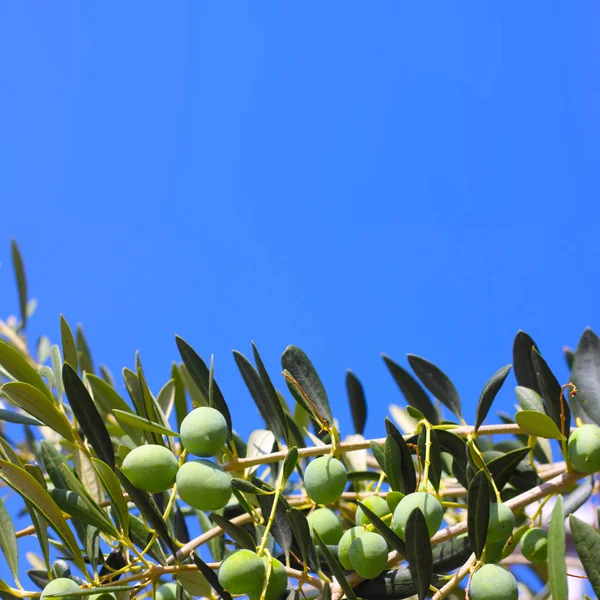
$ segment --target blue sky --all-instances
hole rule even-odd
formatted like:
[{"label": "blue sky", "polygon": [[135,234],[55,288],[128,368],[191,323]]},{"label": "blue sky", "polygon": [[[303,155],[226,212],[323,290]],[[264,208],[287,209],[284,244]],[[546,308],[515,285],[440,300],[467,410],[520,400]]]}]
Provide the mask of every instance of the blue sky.
[{"label": "blue sky", "polygon": [[[331,3],[269,3],[131,2],[124,4],[4,2],[0,6],[0,68],[2,74],[0,168],[0,276],[2,316],[18,310],[10,265],[10,237],[18,239],[26,262],[31,294],[40,301],[29,335],[47,334],[58,341],[59,314],[84,325],[95,359],[118,374],[139,349],[151,386],[157,391],[168,378],[170,362],[178,357],[173,334],[184,336],[206,359],[215,353],[217,378],[243,436],[261,424],[230,353],[234,348],[248,354],[254,338],[274,379],[281,385],[279,357],[287,344],[301,345],[317,366],[346,433],[351,428],[344,387],[344,370],[351,367],[362,381],[371,406],[366,435],[380,436],[388,404],[402,400],[380,357],[382,351],[403,362],[406,352],[422,355],[446,370],[458,388],[470,420],[482,386],[498,368],[511,362],[511,341],[520,327],[531,334],[563,383],[567,376],[561,348],[575,344],[587,324],[598,332],[598,216],[600,55],[596,32],[600,6],[592,2],[467,3]],[[498,407],[511,410],[513,376],[498,397]]]}]

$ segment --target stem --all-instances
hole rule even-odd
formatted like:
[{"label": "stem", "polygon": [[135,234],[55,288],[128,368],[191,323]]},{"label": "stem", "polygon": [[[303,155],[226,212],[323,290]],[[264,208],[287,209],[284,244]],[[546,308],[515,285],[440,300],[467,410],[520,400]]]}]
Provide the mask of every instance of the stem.
[{"label": "stem", "polygon": [[475,554],[472,554],[468,561],[463,566],[443,587],[439,589],[437,593],[432,598],[432,600],[441,600],[447,596],[470,572],[471,569],[477,561]]},{"label": "stem", "polygon": [[422,485],[424,491],[427,491],[428,480],[430,464],[431,464],[430,458],[431,450],[431,429],[428,423],[424,421],[424,425],[426,429],[426,446],[424,466],[424,471]]},{"label": "stem", "polygon": [[285,484],[283,480],[283,469],[281,469],[278,479],[276,491],[268,521],[265,527],[265,530],[262,537],[260,546],[257,552],[258,555],[261,556],[265,549],[266,544],[268,540],[268,536],[273,523],[275,519],[276,512],[280,496],[282,491]]}]

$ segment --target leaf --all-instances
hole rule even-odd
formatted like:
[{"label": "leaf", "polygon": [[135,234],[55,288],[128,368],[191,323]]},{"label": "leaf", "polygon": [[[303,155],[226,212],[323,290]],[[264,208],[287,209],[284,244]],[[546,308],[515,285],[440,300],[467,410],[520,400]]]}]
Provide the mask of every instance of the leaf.
[{"label": "leaf", "polygon": [[[291,508],[288,502],[281,496],[277,505],[274,520],[271,529],[271,533],[277,543],[278,543],[287,559],[289,555],[293,539],[293,535],[290,523],[287,517],[287,511]],[[274,496],[270,495],[258,496],[259,503],[263,515],[271,515],[274,501]]]},{"label": "leaf", "polygon": [[172,431],[172,430],[133,413],[114,409],[112,412],[117,420],[122,425],[128,425],[132,427],[137,427],[138,429],[155,433],[159,435],[175,436],[179,437],[179,433]]},{"label": "leaf", "polygon": [[116,472],[121,484],[129,496],[131,501],[136,505],[140,512],[148,523],[156,532],[158,536],[175,556],[177,552],[177,548],[172,539],[166,524],[155,502],[148,493],[138,489],[131,484],[119,467]]},{"label": "leaf", "polygon": [[499,491],[506,485],[513,475],[521,462],[530,451],[531,447],[524,447],[507,453],[492,460],[487,465],[488,471],[490,472]]},{"label": "leaf", "polygon": [[316,530],[314,530],[313,533],[315,539],[324,557],[326,562],[339,584],[348,600],[358,600],[353,589],[350,585],[345,577],[343,570],[337,559],[335,557]]},{"label": "leaf", "polygon": [[14,525],[1,497],[0,499],[0,548],[11,571],[15,580],[18,580],[18,548],[16,534]]},{"label": "leaf", "polygon": [[[429,479],[436,491],[439,491],[442,470],[440,449],[435,430],[431,429],[429,433],[430,440],[429,457],[430,464],[428,473]],[[427,445],[426,441],[427,435],[427,430],[423,426],[418,436],[418,449],[423,471],[425,468],[427,453]]]},{"label": "leaf", "polygon": [[0,339],[0,366],[12,377],[18,382],[26,383],[31,385],[44,395],[47,399],[54,403],[54,400],[50,391],[46,385],[43,379],[36,370],[18,350],[5,341]]},{"label": "leaf", "polygon": [[392,376],[409,404],[420,411],[431,424],[439,424],[439,416],[437,411],[427,394],[409,372],[404,369],[388,356],[383,353],[382,357]]},{"label": "leaf", "polygon": [[10,382],[2,385],[2,390],[7,397],[18,406],[62,436],[69,441],[74,441],[70,423],[64,414],[59,411],[54,403],[35,387],[28,383],[20,382]]},{"label": "leaf", "polygon": [[468,535],[462,535],[448,540],[433,547],[433,568],[435,573],[444,573],[458,568],[464,564],[473,552]]},{"label": "leaf", "polygon": [[176,416],[177,430],[179,431],[183,419],[187,416],[188,412],[187,400],[185,392],[185,385],[182,377],[177,365],[173,362],[171,371],[171,375],[174,385],[174,401]]},{"label": "leaf", "polygon": [[306,354],[298,347],[290,345],[285,350],[281,358],[282,368],[289,373],[309,399],[311,404],[325,420],[329,425],[333,425],[333,419],[327,395],[323,385],[312,363]]},{"label": "leaf", "polygon": [[311,538],[310,526],[305,515],[296,508],[290,508],[286,514],[291,527],[294,540],[301,556],[303,565],[308,565],[312,568],[319,569],[318,558],[313,544]]},{"label": "leaf", "polygon": [[433,560],[432,549],[427,524],[424,516],[422,512],[419,508],[415,508],[410,514],[406,524],[405,538],[406,542],[406,555],[410,570],[416,585],[419,600],[423,600],[427,597],[433,574]]},{"label": "leaf", "polygon": [[367,405],[362,384],[352,371],[348,370],[346,374],[346,386],[355,433],[363,435],[367,416]]},{"label": "leaf", "polygon": [[395,425],[386,416],[385,425],[388,436],[385,443],[385,471],[392,490],[401,492],[406,495],[415,491],[417,484],[415,469],[410,450],[406,442]]},{"label": "leaf", "polygon": [[42,426],[43,423],[37,420],[22,414],[4,409],[0,409],[0,421],[8,422],[17,424],[21,424],[35,426]]},{"label": "leaf", "polygon": [[441,450],[451,454],[453,458],[453,474],[464,487],[468,487],[466,476],[467,462],[467,447],[464,439],[457,436],[449,431],[442,429],[435,429],[438,442]]},{"label": "leaf", "polygon": [[469,485],[467,498],[468,510],[467,515],[468,535],[471,546],[477,558],[480,559],[486,542],[489,522],[491,497],[490,486],[485,471],[480,470],[474,476]]},{"label": "leaf", "polygon": [[461,405],[460,398],[456,389],[446,374],[441,371],[436,365],[420,357],[410,354],[407,355],[409,363],[416,374],[427,389],[455,415],[462,420]]},{"label": "leaf", "polygon": [[600,594],[600,534],[591,526],[573,515],[570,515],[569,520],[570,528],[576,550],[592,588],[598,597]]},{"label": "leaf", "polygon": [[[246,458],[255,458],[263,456],[270,453],[275,442],[275,437],[272,431],[266,430],[255,430],[250,435],[247,446]],[[246,469],[246,476],[256,471],[260,465],[254,465]]]},{"label": "leaf", "polygon": [[190,553],[190,558],[207,580],[222,600],[232,600],[231,596],[220,584],[217,576],[214,572],[195,552]]},{"label": "leaf", "polygon": [[233,351],[234,358],[243,379],[256,405],[261,416],[270,430],[274,433],[276,438],[287,440],[288,434],[287,422],[283,410],[276,393],[273,388],[273,394],[268,393],[258,373],[246,357],[237,351]]},{"label": "leaf", "polygon": [[567,403],[563,396],[561,386],[545,361],[537,351],[532,350],[532,361],[534,365],[542,397],[548,414],[556,424],[563,435],[568,438],[570,430],[571,417],[569,408]]},{"label": "leaf", "polygon": [[128,532],[129,514],[127,503],[123,497],[119,481],[113,470],[107,464],[100,460],[93,457],[91,459],[93,466],[109,496],[118,518],[118,520],[124,532]]},{"label": "leaf", "polygon": [[515,391],[518,402],[523,410],[531,410],[545,414],[545,410],[543,406],[543,402],[541,397],[535,390],[521,386],[516,386]]},{"label": "leaf", "polygon": [[254,552],[256,549],[256,545],[252,536],[247,530],[230,522],[229,520],[215,512],[211,512],[210,517],[217,526],[218,526],[236,542],[240,548],[244,548]]},{"label": "leaf", "polygon": [[511,369],[512,365],[507,365],[498,370],[490,379],[486,384],[480,396],[477,407],[474,431],[477,431],[484,421],[495,398],[505,381]]},{"label": "leaf", "polygon": [[532,350],[537,347],[532,338],[524,331],[520,330],[515,337],[513,344],[513,365],[515,377],[520,386],[531,389],[540,395],[542,394],[538,381],[534,365],[532,361]]},{"label": "leaf", "polygon": [[11,243],[11,252],[14,272],[17,285],[21,318],[21,329],[25,329],[26,326],[28,313],[27,308],[27,284],[22,257],[16,241],[12,238]]},{"label": "leaf", "polygon": [[[390,547],[397,551],[401,556],[406,557],[407,555],[407,550],[405,542],[376,514],[371,510],[362,502],[358,500],[358,504],[371,523],[380,535],[382,535]],[[429,539],[429,535],[427,531],[427,539]]]},{"label": "leaf", "polygon": [[77,370],[78,366],[78,359],[77,350],[74,337],[73,336],[72,331],[68,323],[62,314],[60,316],[60,327],[63,353],[65,362],[69,363],[74,370]]},{"label": "leaf", "polygon": [[[184,364],[194,382],[206,399],[209,397],[208,392],[209,370],[204,362],[201,358],[186,341],[176,335],[176,343]],[[214,408],[221,412],[227,424],[229,435],[231,438],[232,430],[232,424],[230,412],[220,390],[218,385],[214,381]]]},{"label": "leaf", "polygon": [[564,438],[554,421],[546,414],[530,410],[521,410],[516,413],[515,419],[521,430],[531,435],[550,439],[563,440]]},{"label": "leaf", "polygon": [[175,388],[174,383],[172,379],[168,380],[159,392],[156,399],[157,404],[168,422],[174,403],[175,393]]},{"label": "leaf", "polygon": [[385,472],[385,446],[373,440],[370,440],[370,447],[374,457],[382,471]]},{"label": "leaf", "polygon": [[264,490],[258,487],[252,483],[244,479],[234,477],[231,481],[232,485],[240,491],[246,493],[256,495],[263,495],[273,493]]},{"label": "leaf", "polygon": [[[141,519],[133,515],[130,515],[129,520],[129,534],[130,538],[136,546],[142,550],[146,549],[152,537]],[[150,557],[162,565],[166,565],[167,559],[161,545],[158,540],[155,540],[150,547],[147,552]]]},{"label": "leaf", "polygon": [[[94,368],[91,353],[81,325],[78,325],[76,331],[76,342],[79,366],[80,373],[94,373]],[[72,368],[76,370],[74,365]]]},{"label": "leaf", "polygon": [[565,517],[575,512],[586,503],[593,493],[594,476],[590,476],[585,478],[564,500],[564,511]]},{"label": "leaf", "polygon": [[559,599],[568,597],[568,586],[565,557],[566,555],[566,535],[564,521],[563,499],[562,495],[558,495],[551,515],[548,532],[548,568],[550,588],[552,597]]},{"label": "leaf", "polygon": [[283,473],[283,480],[287,481],[292,474],[297,465],[299,456],[298,450],[295,446],[289,449],[289,450],[283,462],[283,467],[282,465]]},{"label": "leaf", "polygon": [[56,532],[72,554],[77,566],[85,572],[83,558],[76,541],[61,512],[46,490],[29,474],[24,470],[7,461],[0,460],[0,478],[28,501],[36,506]]},{"label": "leaf", "polygon": [[600,339],[591,329],[586,328],[576,348],[571,375],[571,381],[577,386],[577,395],[571,400],[575,407],[581,410],[593,420],[596,424],[600,424]]},{"label": "leaf", "polygon": [[100,459],[114,470],[115,464],[115,458],[111,438],[101,417],[87,389],[75,371],[69,364],[65,362],[62,372],[66,395],[78,423],[84,432],[86,437]]}]

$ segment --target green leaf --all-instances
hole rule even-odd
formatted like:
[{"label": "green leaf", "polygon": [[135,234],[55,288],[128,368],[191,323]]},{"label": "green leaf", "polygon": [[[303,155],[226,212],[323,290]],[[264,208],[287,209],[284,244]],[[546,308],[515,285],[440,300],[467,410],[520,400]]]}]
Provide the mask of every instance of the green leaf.
[{"label": "green leaf", "polygon": [[598,597],[600,594],[600,534],[591,526],[573,515],[570,515],[569,520],[571,532],[577,553],[580,559],[592,588]]},{"label": "green leaf", "polygon": [[530,410],[521,410],[516,413],[515,419],[521,430],[531,435],[550,439],[563,440],[564,438],[554,421],[546,414]]},{"label": "green leaf", "polygon": [[387,435],[384,448],[385,471],[392,490],[401,492],[406,495],[415,491],[417,483],[415,469],[410,450],[406,442],[400,432],[391,420],[386,417],[385,424]]},{"label": "green leaf", "polygon": [[47,571],[50,571],[50,556],[48,532],[48,525],[41,512],[36,508],[34,504],[25,499],[24,502],[35,531],[38,542],[43,555]]},{"label": "green leaf", "polygon": [[342,567],[316,530],[313,530],[313,535],[324,557],[327,564],[344,592],[347,600],[358,600],[353,589],[350,585],[345,577]]},{"label": "green leaf", "polygon": [[287,481],[292,474],[297,465],[299,456],[298,450],[295,446],[290,448],[283,462],[283,480]]},{"label": "green leaf", "polygon": [[474,431],[477,431],[484,421],[495,398],[505,381],[511,369],[512,365],[507,365],[498,370],[490,379],[486,384],[480,396],[477,407]]},{"label": "green leaf", "polygon": [[513,345],[513,362],[514,374],[519,386],[531,389],[540,395],[542,394],[538,381],[535,368],[532,359],[532,350],[537,347],[532,338],[526,333],[520,330],[515,337]]},{"label": "green leaf", "polygon": [[[429,435],[430,439],[429,458],[430,463],[429,470],[429,479],[436,491],[439,491],[442,469],[440,448],[435,430],[431,429]],[[418,436],[418,450],[424,470],[427,454],[427,445],[426,441],[427,435],[426,427],[422,427]]]},{"label": "green leaf", "polygon": [[72,331],[68,323],[62,314],[60,316],[60,327],[64,360],[64,362],[69,363],[74,370],[78,370],[78,355],[74,337],[73,336]]},{"label": "green leaf", "polygon": [[590,476],[578,483],[577,487],[564,499],[564,511],[565,517],[575,512],[586,503],[593,493],[594,485],[594,476]]},{"label": "green leaf", "polygon": [[416,374],[427,389],[455,415],[462,420],[461,404],[459,395],[456,389],[446,374],[434,364],[420,357],[411,354],[407,355],[409,363]]},{"label": "green leaf", "polygon": [[[286,511],[291,507],[283,496],[280,497],[275,510],[275,517],[271,529],[271,533],[277,543],[278,543],[287,559],[289,555],[293,538],[293,534],[289,520],[288,520]],[[257,498],[259,502],[261,509],[263,515],[271,515],[274,503],[274,495],[264,495]],[[256,479],[253,483],[257,483]]]},{"label": "green leaf", "polygon": [[465,440],[447,430],[441,429],[435,429],[438,442],[441,450],[450,454],[453,458],[453,462],[452,466],[454,475],[462,485],[466,488],[468,484],[466,476],[467,462],[467,449]]},{"label": "green leaf", "polygon": [[[363,502],[359,501],[358,504],[379,534],[382,535],[390,547],[397,551],[401,556],[406,557],[407,555],[407,550],[405,542],[376,514],[366,506]],[[427,540],[429,536],[427,532]]]},{"label": "green leaf", "polygon": [[312,363],[306,354],[298,347],[290,345],[285,350],[281,357],[281,361],[283,369],[288,372],[297,383],[321,416],[329,425],[333,425],[333,419],[327,395],[324,387]]},{"label": "green leaf", "polygon": [[222,600],[232,600],[231,596],[221,585],[215,572],[194,552],[189,555],[193,563],[197,566],[199,571],[203,574],[206,579]]},{"label": "green leaf", "polygon": [[15,580],[17,580],[19,571],[18,562],[18,548],[16,534],[14,525],[6,508],[2,499],[0,497],[0,548],[11,571]]},{"label": "green leaf", "polygon": [[[371,439],[370,443],[370,447],[374,457],[376,460],[381,470],[385,472],[385,446]],[[416,482],[416,475],[415,480]]]},{"label": "green leaf", "polygon": [[507,453],[494,459],[487,463],[487,467],[494,480],[497,488],[501,491],[511,478],[516,471],[521,462],[530,451],[531,447],[524,447]]},{"label": "green leaf", "polygon": [[355,434],[363,435],[367,416],[367,405],[362,384],[352,371],[348,370],[346,373],[346,388],[349,401]]},{"label": "green leaf", "polygon": [[111,438],[101,417],[87,389],[75,371],[69,364],[65,362],[62,374],[65,391],[74,414],[87,439],[101,460],[114,469],[115,465],[115,458]]},{"label": "green leaf", "polygon": [[543,400],[548,414],[555,423],[563,435],[568,438],[570,432],[571,416],[569,407],[562,393],[561,386],[545,361],[537,351],[532,350],[532,360],[536,373]]},{"label": "green leaf", "polygon": [[531,410],[545,414],[545,410],[543,406],[543,402],[541,397],[535,390],[521,386],[516,386],[515,391],[518,402],[523,410]]},{"label": "green leaf", "polygon": [[[78,325],[76,331],[76,341],[79,369],[81,373],[94,373],[94,368],[91,353],[81,325]],[[77,370],[73,364],[72,369]]]},{"label": "green leaf", "polygon": [[421,412],[430,423],[435,425],[439,423],[439,416],[437,411],[427,394],[416,380],[404,369],[388,356],[384,354],[382,356],[384,361],[396,383],[409,404]]},{"label": "green leaf", "polygon": [[467,499],[468,510],[467,515],[468,534],[471,546],[477,558],[480,559],[486,542],[489,522],[491,494],[490,487],[485,471],[480,470],[474,476],[469,485]]},{"label": "green leaf", "polygon": [[277,440],[282,439],[287,440],[288,434],[287,422],[279,399],[273,389],[273,394],[268,393],[260,376],[248,359],[243,355],[237,351],[233,351],[233,355],[237,366],[262,418],[265,421],[267,428],[273,432]]},{"label": "green leaf", "polygon": [[[152,536],[141,519],[133,515],[130,515],[129,520],[129,534],[130,538],[139,549],[144,550],[148,545],[152,537]],[[158,540],[155,540],[147,552],[150,557],[162,565],[166,565],[167,559],[161,545]]]},{"label": "green leaf", "polygon": [[[176,343],[184,364],[194,382],[206,399],[208,399],[208,392],[209,370],[204,362],[201,358],[186,341],[176,335]],[[218,385],[214,381],[214,408],[221,412],[227,424],[229,434],[230,438],[232,434],[232,424],[230,412]]]},{"label": "green leaf", "polygon": [[27,284],[22,257],[16,241],[13,239],[11,242],[11,250],[13,266],[17,285],[21,318],[21,329],[25,329],[27,321],[27,306],[28,302],[27,297]]},{"label": "green leaf", "polygon": [[272,494],[273,492],[266,491],[258,487],[252,483],[244,479],[234,477],[231,481],[232,485],[240,491],[246,493],[255,495],[259,495]]},{"label": "green leaf", "polygon": [[59,347],[55,344],[50,347],[50,356],[53,374],[54,376],[54,383],[57,393],[58,402],[62,401],[64,390],[62,379],[62,359]]},{"label": "green leaf", "polygon": [[74,441],[73,433],[69,422],[65,415],[59,411],[53,401],[52,401],[37,388],[28,383],[20,382],[10,382],[2,385],[2,390],[11,401],[69,441]]},{"label": "green leaf", "polygon": [[93,457],[91,459],[94,468],[107,492],[118,517],[118,521],[125,532],[128,532],[129,513],[126,500],[124,500],[119,481],[113,470],[107,464],[100,460]]},{"label": "green leaf", "polygon": [[171,379],[166,382],[157,395],[156,402],[166,419],[167,423],[173,407],[175,395],[175,388],[173,380]]},{"label": "green leaf", "polygon": [[[310,526],[305,515],[296,508],[290,508],[287,512],[287,517],[292,530],[294,540],[300,552],[303,564],[306,565],[309,558],[309,554],[311,549],[311,539]],[[317,560],[315,556],[315,562]]]},{"label": "green leaf", "polygon": [[179,431],[183,419],[187,416],[188,412],[187,400],[185,392],[185,384],[181,374],[176,364],[173,362],[171,370],[171,376],[174,383],[174,400],[176,416],[177,430]]},{"label": "green leaf", "polygon": [[214,523],[219,527],[237,543],[240,548],[248,549],[254,552],[256,549],[256,544],[251,534],[245,529],[230,522],[229,520],[215,512],[211,512],[210,517]]},{"label": "green leaf", "polygon": [[0,339],[0,364],[6,371],[6,372],[18,382],[26,383],[31,385],[44,395],[50,402],[54,404],[54,400],[50,391],[42,378],[37,371],[19,351],[11,345],[5,341]]},{"label": "green leaf", "polygon": [[118,422],[122,425],[128,425],[132,427],[136,427],[141,430],[148,431],[161,435],[174,436],[178,436],[180,434],[136,414],[115,409],[112,411]]},{"label": "green leaf", "polygon": [[596,424],[600,424],[600,339],[591,329],[587,328],[580,339],[575,352],[570,380],[577,386],[577,395],[571,399],[575,411],[582,411],[592,419]]},{"label": "green leaf", "polygon": [[45,489],[29,474],[24,470],[6,461],[0,460],[0,477],[11,487],[27,500],[37,507],[57,533],[72,554],[78,567],[85,572],[85,566],[81,552],[78,547],[77,543],[60,510]]},{"label": "green leaf", "polygon": [[416,584],[419,600],[423,600],[427,597],[431,583],[433,574],[433,560],[432,549],[427,524],[424,516],[422,512],[419,508],[415,508],[411,513],[407,521],[405,534],[406,546],[406,555],[410,571]]},{"label": "green leaf", "polygon": [[563,599],[568,597],[568,587],[566,565],[565,561],[566,551],[566,535],[564,522],[563,497],[558,494],[552,513],[549,525],[548,534],[548,569],[550,586],[552,598]]},{"label": "green leaf", "polygon": [[8,422],[17,424],[21,424],[35,426],[42,426],[43,423],[37,420],[22,414],[4,409],[0,409],[0,421]]}]

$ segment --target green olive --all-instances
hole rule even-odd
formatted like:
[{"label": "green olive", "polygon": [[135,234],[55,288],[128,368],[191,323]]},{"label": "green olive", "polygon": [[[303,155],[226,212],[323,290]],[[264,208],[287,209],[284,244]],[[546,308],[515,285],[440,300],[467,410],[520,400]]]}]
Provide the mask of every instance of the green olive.
[{"label": "green olive", "polygon": [[308,522],[312,530],[316,531],[327,545],[337,545],[343,533],[342,523],[336,513],[328,508],[319,508],[308,515]]},{"label": "green olive", "polygon": [[438,500],[432,495],[425,492],[417,492],[406,495],[395,508],[393,519],[393,528],[397,535],[403,539],[407,521],[414,508],[418,508],[423,512],[430,536],[431,537],[436,533],[442,523],[444,510]]},{"label": "green olive", "polygon": [[[78,592],[81,590],[79,585],[71,579],[62,577],[55,579],[47,584],[44,588],[41,594],[41,598],[45,598],[50,595],[57,594],[70,594]],[[73,596],[68,600],[74,600]],[[60,598],[63,596],[56,596],[56,598]]]},{"label": "green olive", "polygon": [[178,460],[167,447],[154,444],[147,444],[136,448],[129,452],[123,461],[122,468],[125,475],[135,487],[153,493],[163,492],[173,486],[178,470]]},{"label": "green olive", "polygon": [[490,505],[490,510],[487,539],[490,542],[506,541],[510,536],[515,524],[515,519],[512,510],[502,503],[494,503]]},{"label": "green olive", "polygon": [[517,583],[513,575],[505,569],[497,565],[491,564],[486,564],[475,573],[471,581],[469,592],[470,600],[518,600],[518,592]]},{"label": "green olive", "polygon": [[530,562],[535,563],[543,562],[547,560],[548,533],[544,529],[538,528],[531,528],[521,537],[521,552]]},{"label": "green olive", "polygon": [[191,506],[199,510],[217,510],[226,506],[230,499],[232,492],[232,485],[228,475],[221,467],[208,460],[201,459],[185,463],[179,470],[176,477],[177,489],[182,500]]},{"label": "green olive", "polygon": [[214,408],[208,407],[200,407],[195,409],[184,418],[180,427],[180,437],[182,445],[186,449],[192,454],[202,457],[213,457],[219,452],[225,443],[227,436],[227,424],[222,414]]},{"label": "green olive", "polygon": [[[279,600],[283,594],[287,587],[288,580],[287,573],[284,566],[280,561],[273,557],[271,557],[271,568],[265,596],[265,600]],[[257,592],[249,594],[249,600],[259,600],[262,592],[262,586],[261,590]],[[268,569],[268,558],[264,555],[262,558],[265,568],[265,577]]]},{"label": "green olive", "polygon": [[156,591],[156,600],[176,600],[177,598],[176,592],[177,585],[174,581],[159,585]]},{"label": "green olive", "polygon": [[250,550],[246,549],[240,549],[229,555],[221,564],[218,574],[218,579],[220,583],[226,590],[232,594],[244,594],[253,595],[261,593],[266,572],[264,563],[258,555]]},{"label": "green olive", "polygon": [[[380,518],[382,518],[391,512],[387,503],[386,500],[378,496],[370,496],[363,501],[363,504]],[[370,524],[372,522],[366,516],[360,506],[356,510],[355,522],[357,526]]]},{"label": "green olive", "polygon": [[600,470],[600,427],[594,424],[586,424],[577,428],[570,436],[568,442],[568,457],[577,471],[584,473],[594,473]]},{"label": "green olive", "polygon": [[386,567],[388,555],[388,548],[385,539],[379,534],[372,532],[365,532],[364,534],[355,538],[350,545],[349,552],[349,558],[353,569],[362,577],[366,579],[372,579],[378,576]]},{"label": "green olive", "polygon": [[345,568],[343,569],[351,570],[353,569],[352,564],[350,561],[349,550],[352,543],[356,538],[362,536],[368,532],[363,526],[356,526],[345,531],[342,537],[339,541],[338,548],[338,556],[340,564]]},{"label": "green olive", "polygon": [[337,459],[330,456],[322,456],[311,461],[306,469],[304,476],[305,489],[308,496],[317,504],[329,504],[337,500],[343,492],[347,481],[347,472],[345,467],[342,462]]}]

